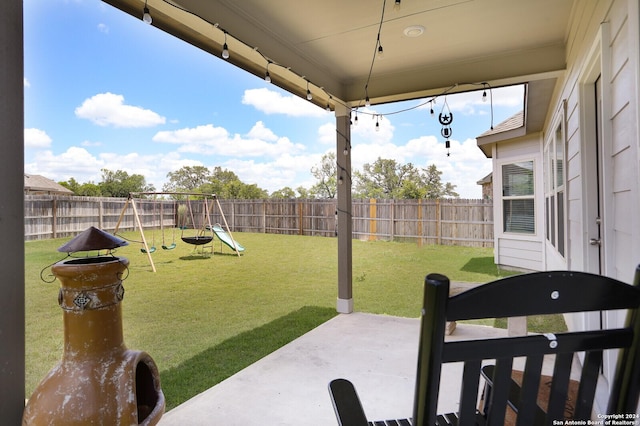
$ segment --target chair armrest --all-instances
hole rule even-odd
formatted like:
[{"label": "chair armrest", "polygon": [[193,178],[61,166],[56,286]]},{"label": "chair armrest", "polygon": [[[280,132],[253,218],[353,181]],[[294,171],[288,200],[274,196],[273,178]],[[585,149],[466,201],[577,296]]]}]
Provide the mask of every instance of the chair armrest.
[{"label": "chair armrest", "polygon": [[352,382],[345,379],[335,379],[329,383],[329,391],[339,426],[369,426],[364,411]]}]

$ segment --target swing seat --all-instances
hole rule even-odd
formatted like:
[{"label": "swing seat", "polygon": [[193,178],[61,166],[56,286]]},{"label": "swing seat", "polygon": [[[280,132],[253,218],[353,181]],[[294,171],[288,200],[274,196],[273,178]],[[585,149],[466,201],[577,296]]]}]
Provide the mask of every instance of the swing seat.
[{"label": "swing seat", "polygon": [[[153,246],[149,248],[149,253],[154,253],[156,251],[156,247],[154,246]],[[147,253],[147,250],[143,248],[140,249],[142,253]]]},{"label": "swing seat", "polygon": [[195,236],[191,237],[183,237],[181,238],[185,243],[195,245],[202,245],[207,244],[211,242],[213,238],[212,236]]},{"label": "swing seat", "polygon": [[168,245],[162,245],[162,249],[167,250],[171,250],[175,248],[176,248],[176,244],[175,243],[171,243],[173,244],[166,246]]}]

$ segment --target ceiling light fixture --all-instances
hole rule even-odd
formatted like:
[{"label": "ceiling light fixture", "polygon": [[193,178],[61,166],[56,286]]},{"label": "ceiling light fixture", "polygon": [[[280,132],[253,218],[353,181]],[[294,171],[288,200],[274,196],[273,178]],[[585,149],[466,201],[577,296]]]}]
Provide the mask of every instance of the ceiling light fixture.
[{"label": "ceiling light fixture", "polygon": [[415,38],[421,36],[424,32],[425,31],[425,27],[420,25],[411,25],[413,26],[406,27],[403,31],[404,35],[411,38]]},{"label": "ceiling light fixture", "polygon": [[309,82],[307,79],[307,86],[306,99],[310,101],[313,99],[312,93],[310,91],[309,86]]}]

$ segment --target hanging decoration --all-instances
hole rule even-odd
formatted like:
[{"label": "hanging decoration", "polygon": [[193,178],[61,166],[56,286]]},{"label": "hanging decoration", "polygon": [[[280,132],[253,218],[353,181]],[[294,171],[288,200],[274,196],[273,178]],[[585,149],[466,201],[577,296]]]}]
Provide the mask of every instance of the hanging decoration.
[{"label": "hanging decoration", "polygon": [[[441,130],[441,134],[445,140],[445,146],[447,150],[447,157],[451,156],[450,155],[450,140],[452,133],[451,125],[453,121],[453,113],[451,112],[445,96],[445,99],[442,110],[440,113],[438,118],[441,125],[443,126]],[[446,107],[447,113],[444,112]]]}]

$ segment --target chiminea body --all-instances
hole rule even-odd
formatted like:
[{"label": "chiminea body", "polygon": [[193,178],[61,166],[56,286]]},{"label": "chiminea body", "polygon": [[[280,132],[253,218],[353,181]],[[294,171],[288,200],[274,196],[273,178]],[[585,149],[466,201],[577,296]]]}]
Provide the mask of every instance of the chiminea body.
[{"label": "chiminea body", "polygon": [[165,399],[160,386],[158,369],[152,358],[144,352],[126,349],[123,339],[121,304],[124,294],[122,283],[122,274],[129,264],[127,258],[109,257],[86,257],[58,262],[52,268],[52,272],[60,281],[61,285],[58,301],[63,310],[64,332],[64,348],[62,360],[48,374],[34,391],[26,406],[23,417],[23,425],[156,425],[164,412]]}]

